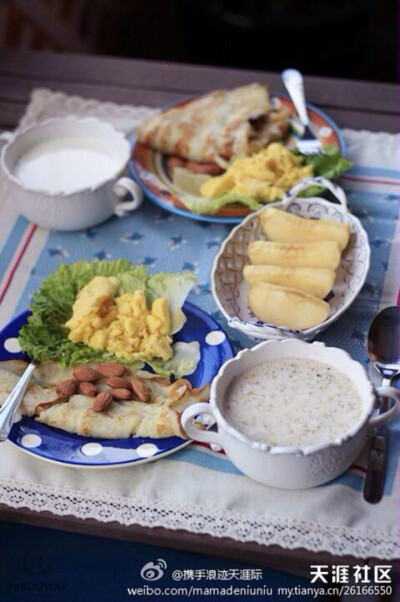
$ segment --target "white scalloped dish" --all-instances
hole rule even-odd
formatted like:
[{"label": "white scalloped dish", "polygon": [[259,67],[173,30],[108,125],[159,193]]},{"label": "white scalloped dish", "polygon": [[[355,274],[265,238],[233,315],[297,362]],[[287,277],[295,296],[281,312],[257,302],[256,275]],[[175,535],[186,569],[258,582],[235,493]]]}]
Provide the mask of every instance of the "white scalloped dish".
[{"label": "white scalloped dish", "polygon": [[[349,223],[351,232],[349,243],[342,253],[341,260],[336,273],[336,279],[332,290],[325,299],[330,305],[329,315],[324,322],[305,330],[297,330],[287,327],[283,324],[279,326],[262,322],[253,314],[248,305],[247,299],[249,287],[243,276],[243,267],[250,263],[247,253],[248,243],[257,240],[268,240],[260,224],[260,215],[264,209],[250,215],[238,226],[234,228],[223,244],[214,262],[212,273],[212,289],[214,298],[220,310],[227,320],[229,325],[256,339],[277,340],[285,338],[295,338],[307,341],[311,340],[337,320],[351,305],[359,293],[366,279],[370,263],[370,248],[367,234],[358,218],[348,212],[345,193],[342,189],[323,178],[310,178],[295,186],[282,201],[273,205],[303,217],[313,219],[327,218]],[[298,194],[307,187],[316,184],[328,188],[339,201],[339,205],[318,197],[306,198],[299,198]]]}]

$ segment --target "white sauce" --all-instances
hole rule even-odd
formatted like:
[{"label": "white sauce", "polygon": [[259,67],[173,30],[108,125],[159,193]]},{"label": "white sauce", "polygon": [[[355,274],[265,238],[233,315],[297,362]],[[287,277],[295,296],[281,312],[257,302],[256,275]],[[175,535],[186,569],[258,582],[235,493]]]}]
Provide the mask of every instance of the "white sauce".
[{"label": "white sauce", "polygon": [[235,378],[228,389],[223,412],[227,421],[239,431],[254,441],[264,442],[273,446],[295,447],[312,445],[328,442],[345,433],[361,418],[362,408],[362,401],[354,386],[348,377],[329,365],[313,360],[297,358],[281,358],[258,364]]},{"label": "white sauce", "polygon": [[14,168],[14,176],[25,186],[34,190],[43,190],[53,194],[58,193],[68,194],[84,188],[90,188],[115,175],[121,164],[120,160],[110,152],[99,139],[78,137],[61,137],[48,140],[38,144],[30,149],[20,157]]}]

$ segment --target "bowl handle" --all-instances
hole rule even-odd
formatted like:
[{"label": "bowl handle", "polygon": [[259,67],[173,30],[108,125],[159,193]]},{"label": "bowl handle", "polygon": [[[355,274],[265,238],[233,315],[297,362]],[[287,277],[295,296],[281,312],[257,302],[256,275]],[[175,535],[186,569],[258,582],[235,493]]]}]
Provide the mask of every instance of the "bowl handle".
[{"label": "bowl handle", "polygon": [[379,414],[371,417],[368,424],[372,427],[375,427],[381,424],[389,421],[396,417],[399,413],[399,398],[400,392],[396,388],[392,387],[380,386],[382,387],[377,388],[377,394],[381,397],[389,397],[392,401],[391,407],[386,411]]},{"label": "bowl handle", "polygon": [[0,143],[4,143],[2,144],[4,145],[10,142],[15,138],[15,134],[12,132],[9,131],[5,131],[0,134]]},{"label": "bowl handle", "polygon": [[137,184],[129,178],[125,177],[120,177],[115,183],[113,187],[113,191],[118,198],[125,198],[126,193],[130,193],[132,197],[132,201],[124,201],[117,204],[114,209],[114,213],[119,217],[124,217],[126,214],[139,208],[143,200],[143,193]]},{"label": "bowl handle", "polygon": [[215,444],[221,447],[219,436],[216,432],[204,430],[205,431],[199,429],[193,425],[192,420],[200,414],[206,414],[212,417],[213,423],[215,423],[215,418],[209,403],[197,403],[190,406],[184,410],[181,416],[181,423],[183,428],[192,440]]},{"label": "bowl handle", "polygon": [[312,177],[304,179],[298,184],[291,188],[285,195],[282,205],[284,208],[297,197],[300,192],[312,185],[317,185],[329,189],[339,202],[341,206],[344,215],[346,216],[348,213],[347,199],[344,190],[327,179],[321,176],[316,177]]}]

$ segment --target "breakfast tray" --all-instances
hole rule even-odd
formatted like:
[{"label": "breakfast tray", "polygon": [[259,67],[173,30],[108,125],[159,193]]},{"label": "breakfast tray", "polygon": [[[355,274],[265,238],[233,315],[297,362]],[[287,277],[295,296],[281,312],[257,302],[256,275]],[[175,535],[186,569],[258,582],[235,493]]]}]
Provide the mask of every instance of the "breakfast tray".
[{"label": "breakfast tray", "polygon": [[[398,419],[390,426],[388,469],[383,500],[375,506],[364,503],[362,494],[366,465],[365,455],[361,456],[348,472],[329,484],[299,493],[268,488],[251,481],[240,473],[222,453],[194,443],[170,457],[154,463],[131,468],[96,471],[64,468],[32,459],[8,443],[4,444],[0,458],[0,503],[13,507],[50,512],[54,515],[96,519],[103,523],[115,521],[121,524],[184,530],[191,532],[292,549],[301,547],[311,551],[370,558],[394,559],[400,557],[400,535],[398,531],[400,426]],[[111,220],[100,227],[73,233],[50,232],[28,222],[19,215],[3,181],[0,190],[0,239],[6,242],[0,250],[0,325],[27,307],[31,295],[45,277],[61,262],[82,259],[126,257],[155,271],[195,270],[199,282],[190,299],[226,326],[213,301],[210,289],[210,272],[214,257],[230,229],[226,226],[197,223],[174,216],[146,202],[141,210],[128,218]],[[367,366],[366,333],[372,317],[381,307],[396,303],[400,282],[400,271],[394,245],[400,230],[398,218],[400,170],[395,161],[399,136],[344,130],[349,156],[356,166],[342,181],[354,212],[361,220],[368,233],[372,250],[371,266],[366,285],[348,312],[318,339],[327,344],[344,348],[355,358]],[[91,115],[111,121],[126,133],[132,132],[139,121],[153,111],[145,107],[121,107],[44,90],[36,90],[20,125],[24,125],[53,116],[70,114]],[[235,331],[227,329],[236,349],[253,345],[254,341]]]}]

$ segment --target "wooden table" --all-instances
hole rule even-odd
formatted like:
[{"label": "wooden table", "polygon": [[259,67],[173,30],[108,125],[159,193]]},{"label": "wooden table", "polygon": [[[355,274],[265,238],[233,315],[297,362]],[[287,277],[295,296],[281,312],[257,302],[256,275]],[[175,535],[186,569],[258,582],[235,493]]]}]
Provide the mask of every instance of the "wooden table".
[{"label": "wooden table", "polygon": [[[32,89],[36,87],[44,87],[107,101],[131,104],[143,104],[156,107],[167,104],[181,95],[189,94],[224,86],[231,87],[256,81],[266,81],[272,90],[283,90],[279,75],[274,73],[192,66],[187,65],[89,56],[32,52],[15,52],[0,50],[0,127],[7,128],[14,127],[22,115]],[[390,84],[340,80],[315,77],[305,77],[307,99],[327,112],[340,126],[377,131],[397,132],[400,128],[400,86]]]},{"label": "wooden table", "polygon": [[[14,128],[23,114],[33,88],[43,87],[107,101],[137,105],[142,104],[155,107],[169,103],[181,95],[194,93],[219,87],[231,87],[256,81],[266,81],[272,90],[282,90],[279,74],[134,60],[49,53],[0,51],[0,129]],[[14,509],[0,505],[0,519],[147,543],[261,564],[283,569],[287,571],[308,573],[310,564],[336,562],[335,558],[329,554],[314,553],[301,549],[291,551],[275,546],[263,546],[253,543],[241,543],[225,538],[219,538],[160,528],[128,527],[115,523],[100,523],[96,521],[57,516],[46,512],[37,513],[24,509]],[[400,123],[400,86],[312,77],[305,77],[307,99],[328,112],[341,127],[379,131],[398,132]],[[340,564],[353,564],[358,560],[351,557],[340,557]]]}]

